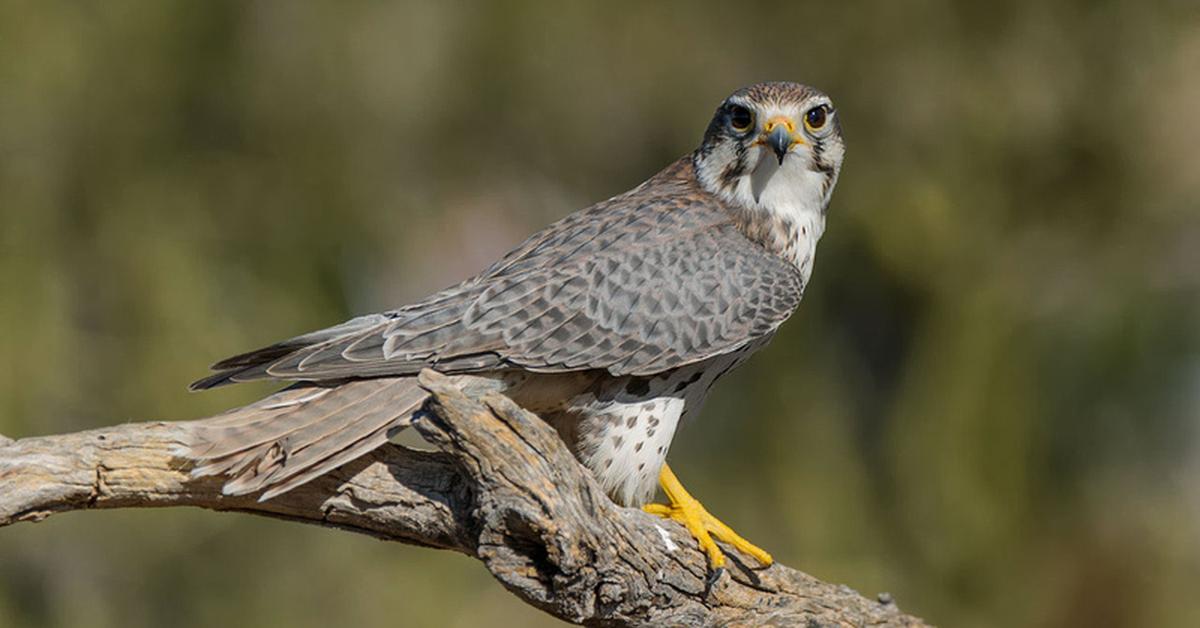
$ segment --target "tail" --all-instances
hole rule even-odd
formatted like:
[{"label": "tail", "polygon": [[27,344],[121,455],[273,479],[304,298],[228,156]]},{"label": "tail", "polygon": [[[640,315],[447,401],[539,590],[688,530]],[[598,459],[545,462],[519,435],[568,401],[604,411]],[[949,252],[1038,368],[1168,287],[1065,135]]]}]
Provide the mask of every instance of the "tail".
[{"label": "tail", "polygon": [[427,397],[414,378],[396,377],[323,384],[298,384],[254,403],[194,424],[193,441],[181,454],[199,463],[191,472],[193,477],[231,475],[223,490],[228,495],[242,495],[264,490],[259,501],[269,499],[299,486],[384,444],[392,431],[409,426],[413,413],[419,409]]}]

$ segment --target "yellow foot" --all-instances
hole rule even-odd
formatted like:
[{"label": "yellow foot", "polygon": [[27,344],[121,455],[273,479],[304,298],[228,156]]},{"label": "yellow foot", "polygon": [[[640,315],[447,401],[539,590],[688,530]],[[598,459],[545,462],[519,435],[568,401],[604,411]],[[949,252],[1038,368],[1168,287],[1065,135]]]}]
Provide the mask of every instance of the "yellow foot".
[{"label": "yellow foot", "polygon": [[726,562],[724,554],[714,541],[714,538],[730,545],[736,549],[755,558],[764,565],[770,565],[774,562],[770,554],[747,541],[722,522],[709,513],[700,503],[686,491],[669,467],[664,463],[660,472],[659,481],[671,504],[650,504],[642,507],[645,512],[681,522],[698,542],[701,548],[708,556],[710,565],[713,570],[721,570]]}]

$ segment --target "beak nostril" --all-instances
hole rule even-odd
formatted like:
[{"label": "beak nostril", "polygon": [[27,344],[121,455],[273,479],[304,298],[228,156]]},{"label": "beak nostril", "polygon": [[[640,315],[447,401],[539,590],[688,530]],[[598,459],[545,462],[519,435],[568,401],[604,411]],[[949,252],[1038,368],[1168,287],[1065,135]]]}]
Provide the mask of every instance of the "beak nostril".
[{"label": "beak nostril", "polygon": [[764,125],[764,132],[769,133],[778,127],[786,128],[789,133],[793,133],[795,131],[795,127],[791,120],[783,116],[777,116],[767,121]]}]

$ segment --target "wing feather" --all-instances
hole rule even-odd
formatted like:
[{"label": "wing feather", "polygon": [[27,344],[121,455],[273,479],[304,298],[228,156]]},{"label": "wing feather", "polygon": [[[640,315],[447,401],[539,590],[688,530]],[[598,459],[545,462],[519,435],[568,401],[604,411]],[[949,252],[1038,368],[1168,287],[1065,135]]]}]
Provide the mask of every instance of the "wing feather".
[{"label": "wing feather", "polygon": [[605,369],[615,375],[656,373],[730,352],[751,341],[774,332],[798,305],[805,285],[798,269],[746,238],[713,199],[675,181],[654,186],[645,186],[566,218],[534,236],[482,274],[414,305],[353,320],[217,363],[217,373],[193,385],[200,388],[232,382],[266,378],[312,381],[413,374],[428,365],[452,372],[471,372],[509,366],[538,371]]}]

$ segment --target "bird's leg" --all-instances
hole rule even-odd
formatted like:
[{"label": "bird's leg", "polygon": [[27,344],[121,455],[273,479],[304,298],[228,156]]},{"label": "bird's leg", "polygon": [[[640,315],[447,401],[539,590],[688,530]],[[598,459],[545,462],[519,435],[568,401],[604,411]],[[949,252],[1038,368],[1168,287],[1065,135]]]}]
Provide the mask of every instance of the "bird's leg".
[{"label": "bird's leg", "polygon": [[724,567],[725,556],[713,539],[721,540],[742,552],[752,556],[764,565],[770,565],[774,562],[770,554],[747,541],[722,522],[709,513],[700,502],[687,492],[667,464],[664,463],[660,471],[659,482],[671,504],[650,504],[643,507],[646,512],[682,523],[697,540],[701,548],[707,555],[712,569],[717,570]]}]

